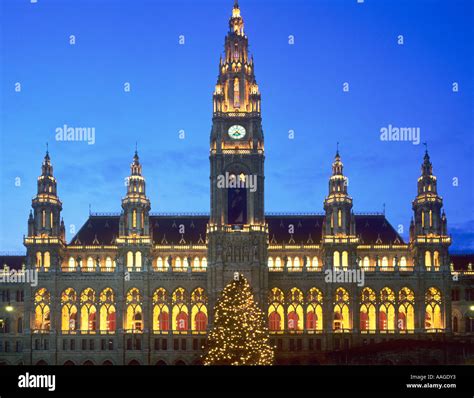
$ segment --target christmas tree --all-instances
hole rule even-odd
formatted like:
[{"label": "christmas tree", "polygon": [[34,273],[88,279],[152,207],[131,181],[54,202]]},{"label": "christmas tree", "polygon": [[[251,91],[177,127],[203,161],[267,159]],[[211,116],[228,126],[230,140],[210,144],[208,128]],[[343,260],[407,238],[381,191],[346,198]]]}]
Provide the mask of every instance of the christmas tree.
[{"label": "christmas tree", "polygon": [[268,331],[263,313],[254,299],[249,283],[243,275],[236,274],[234,280],[225,287],[214,309],[214,323],[208,337],[208,350],[204,360],[204,365],[272,365],[274,358],[273,348],[270,344]]}]

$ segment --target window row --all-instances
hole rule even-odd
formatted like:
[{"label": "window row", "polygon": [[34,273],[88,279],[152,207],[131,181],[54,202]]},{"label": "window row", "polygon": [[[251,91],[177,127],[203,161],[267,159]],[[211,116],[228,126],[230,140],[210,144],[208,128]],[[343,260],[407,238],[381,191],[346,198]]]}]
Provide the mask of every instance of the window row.
[{"label": "window row", "polygon": [[[162,271],[166,271],[171,268],[175,271],[186,271],[190,266],[193,271],[204,271],[207,267],[207,258],[178,256],[174,257],[157,257],[153,262],[153,269],[158,272]],[[109,256],[102,258],[98,256],[96,257],[89,256],[84,259],[80,257],[75,258],[71,256],[63,267],[63,271],[75,272],[78,269],[84,272],[94,272],[98,269],[104,272],[113,272],[116,267],[116,261]],[[143,264],[143,257],[140,251],[134,252],[130,251],[126,253],[125,266],[130,271],[141,271]],[[39,258],[48,258],[46,269],[50,267],[50,261],[49,252],[45,252],[43,257],[39,251],[38,254]],[[41,267],[42,262],[37,262],[37,267]]]},{"label": "window row", "polygon": [[[359,327],[361,331],[413,331],[415,327],[415,296],[412,290],[406,287],[402,288],[397,294],[389,287],[383,288],[378,295],[373,289],[367,287],[362,290],[359,299],[359,313],[360,323]],[[275,332],[287,330],[294,331],[323,331],[323,294],[318,288],[311,288],[308,292],[305,299],[302,291],[297,288],[292,288],[286,298],[282,290],[273,287],[269,298],[268,319],[270,331]],[[347,289],[339,287],[330,299],[332,310],[332,330],[339,331],[352,329],[351,309],[352,305]],[[425,293],[425,320],[424,327],[426,331],[443,329],[442,304],[442,298],[439,289],[431,286]]]},{"label": "window row", "polygon": [[[70,333],[78,331],[82,333],[109,332],[115,332],[117,327],[116,322],[116,316],[117,306],[114,291],[110,288],[103,289],[97,297],[95,290],[91,288],[86,288],[78,295],[74,289],[68,288],[61,293],[61,330],[65,333]],[[203,288],[197,288],[192,291],[189,298],[184,288],[176,288],[171,295],[163,288],[159,288],[154,291],[152,298],[152,312],[151,329],[155,332],[166,332],[171,331],[184,332],[189,331],[206,332],[208,320],[207,299]],[[140,332],[144,330],[143,296],[139,289],[133,287],[126,293],[123,317],[123,327],[125,331]],[[44,287],[36,292],[34,299],[34,330],[39,331],[49,331],[51,327],[51,299],[50,294]]]}]

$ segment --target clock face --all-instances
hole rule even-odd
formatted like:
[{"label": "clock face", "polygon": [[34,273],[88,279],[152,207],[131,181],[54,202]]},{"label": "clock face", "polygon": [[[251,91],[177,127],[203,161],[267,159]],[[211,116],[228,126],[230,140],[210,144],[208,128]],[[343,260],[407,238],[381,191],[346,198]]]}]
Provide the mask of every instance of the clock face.
[{"label": "clock face", "polygon": [[233,125],[228,129],[228,133],[229,137],[235,140],[241,139],[246,135],[246,131],[244,127],[240,125]]}]

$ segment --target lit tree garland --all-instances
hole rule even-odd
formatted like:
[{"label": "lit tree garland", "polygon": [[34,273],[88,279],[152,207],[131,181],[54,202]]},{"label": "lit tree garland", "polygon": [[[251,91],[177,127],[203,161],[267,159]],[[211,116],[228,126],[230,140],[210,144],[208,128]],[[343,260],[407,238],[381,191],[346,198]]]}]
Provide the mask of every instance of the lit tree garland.
[{"label": "lit tree garland", "polygon": [[273,365],[274,351],[270,344],[268,331],[263,313],[254,299],[249,283],[243,275],[236,274],[236,278],[225,287],[214,309],[214,325],[208,336],[208,350],[204,360],[204,365]]}]

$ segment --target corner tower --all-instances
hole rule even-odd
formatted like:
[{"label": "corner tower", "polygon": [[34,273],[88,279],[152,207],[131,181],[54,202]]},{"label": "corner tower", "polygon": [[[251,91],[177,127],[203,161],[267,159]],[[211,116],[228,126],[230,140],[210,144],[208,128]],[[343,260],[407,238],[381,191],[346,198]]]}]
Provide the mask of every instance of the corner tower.
[{"label": "corner tower", "polygon": [[234,272],[240,272],[246,275],[259,301],[263,304],[266,285],[267,228],[264,216],[264,141],[261,116],[260,94],[255,77],[253,60],[248,51],[248,39],[244,32],[244,23],[239,6],[236,0],[229,22],[229,31],[225,38],[225,54],[220,58],[218,79],[213,96],[213,115],[210,139],[210,157],[211,211],[208,229],[209,289],[211,302],[222,289],[233,277]]}]

